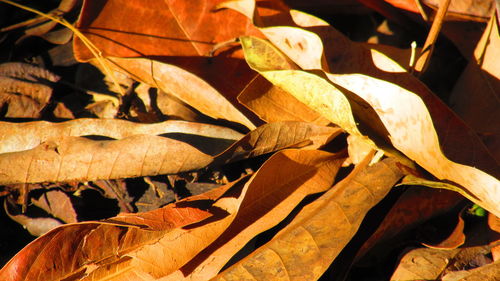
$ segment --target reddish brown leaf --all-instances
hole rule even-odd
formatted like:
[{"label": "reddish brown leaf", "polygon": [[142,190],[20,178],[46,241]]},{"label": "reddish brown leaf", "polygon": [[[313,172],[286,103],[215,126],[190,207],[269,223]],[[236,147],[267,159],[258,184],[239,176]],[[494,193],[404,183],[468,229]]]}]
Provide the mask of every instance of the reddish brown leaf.
[{"label": "reddish brown leaf", "polygon": [[275,238],[217,276],[214,280],[317,280],[328,267],[357,231],[366,212],[388,194],[390,189],[403,175],[396,166],[394,159],[386,159],[369,167],[366,166],[372,157],[367,157],[363,163],[357,166],[349,176],[337,184],[320,198],[305,207],[296,215],[291,223],[277,234]]},{"label": "reddish brown leaf", "polygon": [[[75,278],[80,277],[88,270],[92,270],[101,263],[107,263],[119,260],[116,254],[129,252],[148,242],[153,242],[173,229],[188,224],[199,221],[212,215],[208,212],[198,209],[196,202],[178,208],[175,204],[168,205],[163,208],[148,213],[129,215],[122,215],[106,223],[95,222],[65,225],[55,229],[31,243],[20,252],[0,270],[0,280],[56,280],[71,276]],[[216,191],[212,196],[205,196],[197,199],[217,199],[219,195]],[[145,228],[150,230],[140,230]]]},{"label": "reddish brown leaf", "polygon": [[[173,0],[166,1],[158,0],[148,1],[147,5],[141,1],[85,1],[77,26],[106,56],[124,57],[165,56],[208,56],[215,44],[233,39],[243,34],[258,34],[258,31],[249,24],[246,18],[233,11],[226,11],[216,12],[212,9],[222,0],[195,0],[191,1]],[[78,60],[85,61],[94,57],[79,39],[75,39],[75,55]]]},{"label": "reddish brown leaf", "polygon": [[7,106],[8,110],[5,116],[13,118],[39,118],[42,111],[49,101],[52,94],[52,87],[46,82],[57,82],[60,77],[42,68],[24,63],[5,63],[0,65],[0,107]]},{"label": "reddish brown leaf", "polygon": [[462,217],[463,213],[463,209],[462,211],[458,213],[458,219],[455,227],[450,235],[442,241],[436,244],[423,243],[423,246],[424,245],[430,248],[441,249],[446,250],[455,249],[464,244],[466,238],[464,232],[465,223]]}]

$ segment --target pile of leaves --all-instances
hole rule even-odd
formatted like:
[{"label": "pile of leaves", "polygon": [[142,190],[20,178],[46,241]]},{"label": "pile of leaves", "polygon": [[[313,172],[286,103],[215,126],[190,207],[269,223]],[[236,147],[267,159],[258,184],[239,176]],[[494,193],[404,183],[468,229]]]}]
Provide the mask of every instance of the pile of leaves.
[{"label": "pile of leaves", "polygon": [[14,256],[4,254],[0,280],[433,280],[496,280],[500,274],[500,174],[499,109],[500,69],[496,61],[500,51],[498,9],[491,0],[475,6],[465,1],[416,1],[321,1],[287,1],[291,5],[326,18],[352,37],[348,38],[326,21],[276,0],[117,1],[52,1],[57,7],[28,7],[2,0],[6,18],[1,24],[0,105],[0,187],[4,214],[38,237],[20,249],[8,248],[7,237],[27,235],[9,225],[0,246]]}]

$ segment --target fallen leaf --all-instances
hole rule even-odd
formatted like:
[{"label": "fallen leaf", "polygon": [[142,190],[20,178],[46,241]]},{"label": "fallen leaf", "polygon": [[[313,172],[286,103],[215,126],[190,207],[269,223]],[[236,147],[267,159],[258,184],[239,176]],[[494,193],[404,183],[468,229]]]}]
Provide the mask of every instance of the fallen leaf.
[{"label": "fallen leaf", "polygon": [[366,167],[372,157],[367,157],[364,162],[356,167],[347,178],[338,183],[326,193],[312,203],[306,206],[295,216],[294,220],[276,235],[271,241],[264,245],[242,260],[227,269],[212,280],[240,280],[244,279],[261,280],[274,280],[278,279],[295,280],[317,280],[324,272],[357,231],[365,214],[387,194],[392,186],[403,176],[396,166],[396,161],[390,158],[384,160],[370,167]]},{"label": "fallen leaf", "polygon": [[403,233],[434,217],[442,214],[448,211],[464,200],[462,196],[455,192],[439,189],[431,189],[424,187],[411,187],[401,195],[388,212],[387,216],[384,218],[373,234],[365,241],[356,254],[355,260],[359,260],[370,250],[375,246],[374,250],[383,255],[387,255],[387,246],[382,246],[389,241],[395,241],[398,235]]},{"label": "fallen leaf", "polygon": [[449,263],[449,260],[453,258],[460,250],[454,250],[448,251],[436,249],[431,249],[421,248],[419,249],[414,249],[405,254],[401,259],[390,279],[391,281],[404,280],[434,280],[438,278],[441,273],[445,270]]},{"label": "fallen leaf", "polygon": [[[261,31],[282,51],[299,66],[305,69],[326,69],[331,72],[284,70],[268,71],[273,67],[259,68],[266,71],[260,72],[269,80],[283,88],[288,87],[290,93],[302,97],[301,101],[307,104],[352,134],[358,134],[354,119],[350,117],[351,111],[341,94],[346,94],[351,99],[358,95],[358,102],[362,101],[375,111],[375,115],[382,125],[378,124],[374,128],[380,137],[389,136],[392,145],[438,178],[454,181],[478,197],[486,209],[499,216],[500,210],[497,203],[500,199],[500,182],[486,172],[495,176],[500,175],[499,166],[489,154],[477,136],[464,124],[420,82],[387,57],[375,51],[369,51],[351,42],[321,20],[297,11],[290,11],[290,16],[297,25],[309,29],[305,30],[294,27],[261,27]],[[343,90],[334,90],[320,78],[325,74],[328,79]],[[254,10],[249,6],[242,13],[254,19]],[[309,86],[306,90],[299,83],[291,84],[299,77]],[[335,109],[342,108],[348,112],[333,111],[332,105]],[[254,1],[243,0],[238,2],[246,4]],[[356,117],[361,118],[357,111],[353,108]],[[335,44],[326,44],[335,39]],[[326,59],[324,64],[322,59],[323,53]],[[353,73],[357,74],[335,74],[334,73]],[[337,46],[336,51],[329,46]],[[370,121],[371,126],[378,122]],[[458,142],[462,142],[461,147],[457,146]],[[325,88],[329,90],[325,96]],[[322,98],[317,98],[320,92]],[[321,46],[328,46],[325,50]]]},{"label": "fallen leaf", "polygon": [[221,119],[238,123],[243,125],[250,129],[254,129],[255,125],[237,109],[218,91],[207,82],[195,75],[177,66],[152,60],[141,58],[108,58],[117,70],[122,71],[130,75],[137,80],[158,88],[165,92],[173,95],[206,115],[216,119]]},{"label": "fallen leaf", "polygon": [[[456,19],[463,20],[470,20],[486,22],[490,17],[492,13],[495,8],[495,1],[491,0],[480,1],[470,0],[460,0],[458,1],[451,1],[446,15],[448,20]],[[437,10],[440,5],[440,1],[434,0],[423,0],[422,3],[435,10]]]},{"label": "fallen leaf", "polygon": [[489,239],[491,247],[491,252],[493,260],[493,261],[498,262],[500,259],[500,218],[497,217],[490,213],[486,216],[488,216],[488,225],[490,229],[489,232]]},{"label": "fallen leaf", "polygon": [[[325,118],[346,131],[351,134],[357,136],[359,141],[364,141],[376,149],[375,143],[386,152],[391,152],[394,156],[399,154],[392,148],[387,137],[388,133],[375,112],[364,101],[352,94],[347,95],[341,90],[332,84],[324,74],[318,72],[298,70],[294,70],[292,65],[284,63],[281,52],[279,51],[268,42],[262,39],[251,37],[241,37],[241,41],[248,62],[251,67],[262,75],[276,86],[292,95],[298,100],[320,114]],[[267,59],[260,59],[261,55]],[[275,64],[277,70],[273,70]],[[288,67],[292,67],[289,69],[284,69]]]},{"label": "fallen leaf", "polygon": [[287,92],[274,85],[260,75],[257,75],[245,88],[238,96],[238,101],[248,108],[263,120],[269,123],[273,122],[288,121],[297,121],[313,123],[319,125],[327,125],[331,122],[299,101]]},{"label": "fallen leaf", "polygon": [[398,265],[391,278],[390,281],[405,280],[432,280],[439,279],[448,281],[457,280],[496,280],[499,275],[500,267],[498,262],[488,264],[485,256],[489,253],[485,246],[477,246],[452,250],[424,249],[426,248],[415,249],[405,254]]},{"label": "fallen leaf", "polygon": [[[109,120],[70,120],[64,125],[46,123],[26,124],[26,128],[31,128],[25,135],[20,131],[18,135],[6,136],[9,141],[8,149],[21,149],[0,154],[0,184],[72,181],[85,181],[166,174],[175,174],[200,169],[210,165],[220,165],[272,152],[286,148],[298,147],[308,149],[315,149],[327,143],[341,132],[338,128],[327,127],[298,122],[283,122],[263,125],[237,141],[220,139],[222,132],[228,132],[230,136],[239,136],[234,131],[220,127],[179,121],[169,121],[157,124],[135,124],[127,121]],[[64,136],[68,134],[93,136],[100,135],[118,137],[118,140],[93,140],[82,137]],[[37,133],[44,125],[54,130],[46,130],[48,134],[55,134],[56,138],[39,137]],[[27,151],[17,147],[15,136],[26,136],[24,144],[28,146]],[[158,133],[165,130],[164,136],[147,135],[144,133]],[[31,143],[31,135],[39,142]],[[184,157],[168,157],[179,154]],[[12,126],[16,131],[22,127]],[[199,135],[187,134],[196,131]],[[88,126],[75,126],[83,123]]]},{"label": "fallen leaf", "polygon": [[500,129],[496,121],[500,119],[499,109],[500,107],[500,81],[500,68],[496,62],[500,54],[500,34],[498,29],[497,18],[496,14],[494,14],[484,32],[482,38],[476,47],[473,57],[460,77],[455,85],[450,97],[450,103],[455,112],[469,125],[477,132],[491,153],[500,164]]},{"label": "fallen leaf", "polygon": [[344,160],[344,156],[318,151],[285,150],[275,154],[258,170],[253,178],[247,183],[249,189],[233,221],[216,240],[190,261],[164,280],[207,280],[215,276],[231,257],[235,254],[249,241],[255,236],[281,222],[305,196],[326,190],[330,187],[341,164]]},{"label": "fallen leaf", "polygon": [[[247,177],[239,181],[154,211],[141,214],[126,214],[101,222],[72,224],[57,228],[32,243],[9,262],[0,272],[1,280],[38,280],[57,279],[65,277],[82,277],[98,279],[111,275],[115,278],[142,278],[146,280],[162,277],[175,271],[203,251],[218,251],[220,243],[227,244],[216,260],[212,259],[212,255],[205,256],[214,268],[206,267],[204,274],[214,275],[234,253],[256,234],[275,225],[285,218],[306,195],[329,189],[343,160],[342,156],[318,151],[287,150],[273,155],[255,174],[249,181]],[[207,206],[209,213],[195,208],[202,203],[216,202]],[[54,251],[58,252],[59,261],[50,258]],[[66,262],[71,255],[71,262]],[[33,258],[31,263],[25,262]],[[181,271],[188,270],[183,267]]]},{"label": "fallen leaf", "polygon": [[61,78],[45,69],[35,66],[23,63],[16,63],[4,63],[0,65],[0,107],[8,107],[4,117],[17,118],[39,118],[42,111],[48,103],[52,95],[52,88],[48,83],[57,81]]},{"label": "fallen leaf", "polygon": [[[248,19],[230,10],[217,12],[213,11],[214,6],[221,1],[217,0],[171,1],[152,0],[146,6],[140,1],[129,1],[125,2],[113,0],[105,2],[85,2],[77,24],[78,29],[103,52],[104,56],[126,57],[163,56],[208,56],[216,43],[225,42],[244,34],[258,34],[257,30],[247,23]],[[82,62],[94,57],[77,37],[74,43],[75,55]]]},{"label": "fallen leaf", "polygon": [[339,128],[333,127],[320,126],[309,123],[288,121],[289,122],[279,122],[266,124],[249,133],[233,144],[223,152],[217,156],[213,165],[219,165],[244,159],[253,157],[282,149],[289,148],[317,149],[326,144],[342,132]]},{"label": "fallen leaf", "polygon": [[[69,42],[73,34],[70,30],[65,28],[60,30],[49,32],[57,26],[57,22],[51,20],[47,20],[44,16],[39,16],[35,18],[18,24],[3,28],[2,29],[3,32],[22,27],[27,27],[24,31],[24,35],[19,38],[15,43],[18,43],[30,36],[39,36],[50,42],[54,44],[63,44]],[[78,1],[76,0],[62,0],[57,8],[50,11],[46,14],[57,17],[62,17],[77,7]]]},{"label": "fallen leaf", "polygon": [[99,136],[117,139],[122,139],[130,136],[142,134],[147,135],[189,134],[196,135],[200,137],[218,139],[225,145],[224,149],[233,142],[240,139],[243,135],[231,129],[219,126],[206,124],[181,121],[168,121],[152,124],[143,124],[117,119],[94,119],[81,118],[73,120],[59,123],[53,123],[45,121],[39,121],[19,123],[0,122],[0,153],[20,151],[31,149],[42,143],[51,139],[56,139],[68,136]]},{"label": "fallen leaf", "polygon": [[[119,140],[108,140],[96,141],[79,137],[62,137],[56,140],[45,142],[32,149],[23,151],[4,153],[0,155],[0,184],[71,181],[85,181],[164,174],[171,174],[198,169],[207,166],[213,158],[185,142],[163,137],[146,135],[135,135]],[[184,157],[169,157],[172,155],[181,155]]]},{"label": "fallen leaf", "polygon": [[466,239],[464,232],[465,223],[462,217],[463,213],[463,209],[462,211],[458,213],[458,219],[455,227],[450,235],[442,241],[436,244],[423,243],[423,245],[429,248],[448,250],[455,249],[459,247],[465,243],[465,239]]},{"label": "fallen leaf", "polygon": [[40,236],[59,226],[61,226],[63,223],[55,218],[51,217],[30,217],[29,215],[25,214],[20,210],[16,210],[13,206],[9,206],[10,204],[5,199],[4,204],[4,209],[6,214],[14,221],[22,225],[31,235],[36,236]]},{"label": "fallen leaf", "polygon": [[[209,212],[198,209],[199,205],[195,202],[191,204],[187,203],[182,207],[172,204],[156,210],[142,214],[122,215],[109,222],[92,222],[64,225],[53,230],[35,240],[23,249],[0,270],[0,279],[8,281],[21,280],[53,280],[68,278],[80,278],[102,265],[124,261],[119,257],[140,247],[156,241],[163,236],[184,225],[199,221],[211,216]],[[215,197],[206,196],[200,199],[217,199],[220,194],[213,193]]]},{"label": "fallen leaf", "polygon": [[[491,264],[485,265],[480,267],[465,271],[459,272],[459,280],[468,281],[475,281],[492,280],[496,280],[500,274],[500,262],[496,262]],[[446,275],[441,279],[444,281],[450,281],[457,280],[451,276],[451,273]]]},{"label": "fallen leaf", "polygon": [[62,191],[58,190],[49,190],[43,193],[39,198],[32,198],[31,201],[34,205],[44,210],[49,214],[65,223],[75,223],[78,221],[76,213],[72,205],[71,199],[69,198],[67,194]]}]

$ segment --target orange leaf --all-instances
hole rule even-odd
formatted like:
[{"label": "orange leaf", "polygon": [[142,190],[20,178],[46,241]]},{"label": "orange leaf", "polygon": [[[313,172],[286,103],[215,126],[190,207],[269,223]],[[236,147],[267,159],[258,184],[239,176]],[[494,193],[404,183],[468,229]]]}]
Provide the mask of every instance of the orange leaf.
[{"label": "orange leaf", "polygon": [[240,280],[244,279],[259,280],[317,280],[354,235],[359,227],[365,214],[387,194],[391,188],[403,175],[396,166],[396,161],[390,158],[384,160],[369,167],[366,165],[372,157],[367,157],[363,163],[357,166],[351,174],[315,201],[302,209],[295,217],[293,221],[275,236],[275,238],[217,276],[214,280]]}]

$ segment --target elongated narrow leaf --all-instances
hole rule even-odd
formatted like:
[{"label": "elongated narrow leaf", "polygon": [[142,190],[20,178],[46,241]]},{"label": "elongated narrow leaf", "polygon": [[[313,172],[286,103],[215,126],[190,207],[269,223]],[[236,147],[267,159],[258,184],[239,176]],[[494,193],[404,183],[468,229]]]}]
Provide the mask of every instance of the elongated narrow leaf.
[{"label": "elongated narrow leaf", "polygon": [[[364,120],[376,120],[376,126],[371,126],[380,138],[389,137],[393,146],[440,179],[452,181],[462,186],[481,200],[483,207],[500,216],[500,183],[495,177],[500,175],[500,167],[474,132],[459,119],[422,83],[389,58],[382,54],[351,42],[337,31],[321,20],[297,11],[290,11],[289,16],[295,21],[292,27],[272,26],[261,26],[254,17],[253,21],[275,45],[299,66],[306,69],[320,68],[324,71],[311,71],[306,75],[301,72],[298,76],[309,78],[309,74],[313,74],[322,79],[330,80],[334,88],[349,97],[350,104],[355,117]],[[331,90],[324,95],[325,91],[304,91],[299,87],[290,86],[293,95],[326,117],[333,112],[324,108],[335,106],[326,100],[340,95]],[[262,74],[274,84],[287,86],[288,79],[297,75],[298,71],[268,71],[273,68],[268,65],[264,68],[260,67],[267,75]],[[320,56],[326,57],[325,63],[317,61]],[[358,102],[362,110],[358,111],[354,106]],[[254,15],[245,10],[244,15],[255,17]],[[355,132],[351,127],[344,128],[351,133]],[[308,47],[321,44],[325,48]],[[248,1],[236,1],[241,4],[246,3],[248,10]],[[359,113],[371,113],[363,118]],[[355,74],[335,74],[337,73],[357,73]],[[275,28],[277,32],[268,32]],[[282,69],[278,65],[274,69]],[[325,83],[321,79],[320,86]]]},{"label": "elongated narrow leaf", "polygon": [[232,266],[211,280],[317,280],[349,241],[356,232],[365,214],[387,194],[391,188],[403,175],[396,166],[396,162],[389,158],[370,167],[366,166],[367,161],[357,166],[351,174],[314,202],[303,208],[290,224],[281,231],[269,242],[255,251],[249,256]]},{"label": "elongated narrow leaf", "polygon": [[249,181],[244,200],[241,204],[239,211],[231,224],[214,242],[209,245],[189,262],[164,280],[207,280],[215,276],[225,263],[249,241],[258,234],[274,226],[287,216],[299,202],[309,194],[324,191],[330,187],[340,166],[344,160],[343,156],[319,151],[285,150],[274,155],[259,169],[254,177]]},{"label": "elongated narrow leaf", "polygon": [[292,95],[277,86],[272,84],[262,76],[258,75],[255,79],[250,82],[246,87],[238,96],[238,101],[248,108],[263,120],[269,123],[273,122],[288,121],[297,121],[313,123],[319,125],[327,125],[331,122],[298,100]]},{"label": "elongated narrow leaf", "polygon": [[146,124],[136,123],[118,119],[90,119],[82,118],[60,123],[52,123],[44,121],[40,121],[21,123],[0,122],[0,153],[19,151],[31,149],[43,142],[52,139],[56,139],[68,136],[101,136],[116,139],[120,139],[134,135],[142,134],[149,135],[172,134],[190,134],[200,137],[215,138],[230,141],[236,141],[244,135],[228,128],[213,125],[173,120],[154,124]]},{"label": "elongated narrow leaf", "polygon": [[[22,250],[0,270],[0,280],[10,281],[31,280],[60,280],[67,277],[74,278],[80,278],[102,265],[116,263],[122,261],[120,257],[140,247],[154,242],[174,229],[213,216],[210,212],[197,209],[200,205],[195,202],[179,208],[174,204],[147,213],[122,216],[108,222],[93,222],[64,225],[55,229],[33,241]],[[198,199],[217,199],[221,194],[211,193],[215,196],[204,196]],[[181,200],[178,204],[183,204]]]},{"label": "elongated narrow leaf", "polygon": [[206,115],[216,119],[222,119],[239,123],[252,130],[256,126],[237,109],[219,92],[206,81],[192,73],[174,65],[143,58],[108,58],[116,69],[120,71],[125,72],[134,78],[173,95]]},{"label": "elongated narrow leaf", "polygon": [[97,141],[79,137],[65,137],[52,141],[45,142],[30,150],[0,154],[0,184],[70,181],[86,181],[102,179],[110,179],[174,173],[202,168],[212,162],[212,156],[204,153],[187,143],[169,138],[145,135],[136,135],[119,140],[107,140]]},{"label": "elongated narrow leaf", "polygon": [[217,155],[213,164],[216,165],[253,157],[282,149],[289,148],[317,149],[324,145],[341,133],[341,129],[334,127],[319,126],[310,123],[289,121],[287,122],[279,122],[266,124],[247,134],[241,139],[233,144],[221,154]]}]

